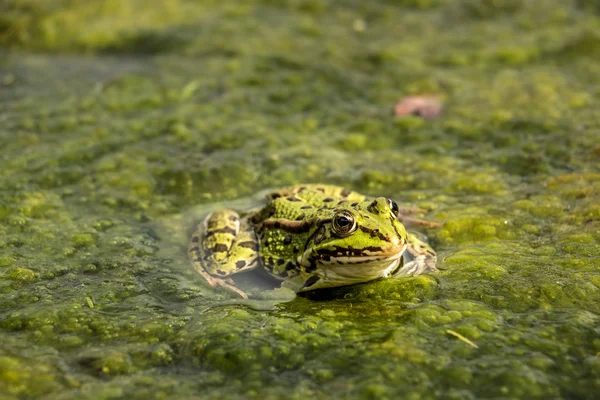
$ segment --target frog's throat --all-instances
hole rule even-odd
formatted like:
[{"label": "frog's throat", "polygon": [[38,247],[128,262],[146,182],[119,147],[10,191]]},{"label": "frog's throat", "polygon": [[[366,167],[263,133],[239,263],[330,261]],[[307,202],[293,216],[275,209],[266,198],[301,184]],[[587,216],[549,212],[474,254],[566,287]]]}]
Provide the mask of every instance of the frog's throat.
[{"label": "frog's throat", "polygon": [[301,291],[342,286],[370,281],[376,279],[389,277],[401,266],[403,259],[401,255],[391,261],[382,259],[377,262],[372,262],[368,264],[339,264],[317,269],[313,276],[318,277],[312,285],[296,288],[297,291]]},{"label": "frog's throat", "polygon": [[360,255],[341,255],[336,256],[331,254],[320,254],[308,249],[298,256],[297,263],[308,268],[312,267],[321,266],[330,268],[335,267],[341,269],[347,267],[352,269],[363,268],[373,270],[377,269],[382,270],[386,270],[397,265],[407,247],[406,243],[398,252],[391,255],[387,254],[379,254],[373,253],[367,250]]}]

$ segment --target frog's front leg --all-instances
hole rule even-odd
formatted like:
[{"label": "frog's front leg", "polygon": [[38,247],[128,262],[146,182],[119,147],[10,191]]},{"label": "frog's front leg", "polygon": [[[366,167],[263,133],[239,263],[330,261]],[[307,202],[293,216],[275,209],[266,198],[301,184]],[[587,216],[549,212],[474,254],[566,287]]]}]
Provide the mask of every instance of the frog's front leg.
[{"label": "frog's front leg", "polygon": [[192,236],[188,252],[191,261],[195,269],[212,286],[223,287],[238,294],[243,298],[247,298],[246,293],[236,287],[230,276],[236,273],[252,269],[258,265],[258,256],[259,244],[254,231],[248,224],[246,218],[241,219],[235,211],[225,209],[214,212],[207,216],[203,222],[199,224]]},{"label": "frog's front leg", "polygon": [[398,272],[395,276],[416,275],[431,272],[437,272],[436,264],[437,260],[437,256],[434,250],[426,243],[421,240],[413,233],[408,233],[407,240],[408,238],[408,243],[406,251],[413,257],[413,260],[405,264]]}]

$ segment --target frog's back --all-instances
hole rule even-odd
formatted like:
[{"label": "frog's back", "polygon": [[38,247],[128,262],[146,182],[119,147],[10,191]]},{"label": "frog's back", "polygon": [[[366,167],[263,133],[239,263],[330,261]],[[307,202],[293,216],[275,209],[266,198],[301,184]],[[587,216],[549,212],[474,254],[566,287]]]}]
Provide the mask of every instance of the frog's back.
[{"label": "frog's back", "polygon": [[366,197],[358,193],[339,186],[331,185],[309,184],[302,184],[285,187],[271,191],[266,195],[267,203],[264,207],[256,212],[251,218],[251,222],[256,225],[268,219],[280,219],[290,221],[306,221],[316,217],[326,217],[333,213],[333,210],[341,203],[347,202],[351,203],[363,201]]},{"label": "frog's back", "polygon": [[336,204],[340,201],[359,202],[364,200],[365,196],[357,192],[334,185],[309,184],[290,186],[275,190],[267,194],[267,199],[272,200],[280,197],[284,197],[291,201],[296,201],[299,199],[305,202],[318,206],[326,207],[333,205],[330,203]]}]

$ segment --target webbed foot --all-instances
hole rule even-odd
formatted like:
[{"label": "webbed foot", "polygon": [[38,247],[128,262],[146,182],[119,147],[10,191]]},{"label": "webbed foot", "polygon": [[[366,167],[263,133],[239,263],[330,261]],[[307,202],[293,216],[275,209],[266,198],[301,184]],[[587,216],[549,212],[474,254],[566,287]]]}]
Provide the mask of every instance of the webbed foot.
[{"label": "webbed foot", "polygon": [[414,259],[407,263],[397,272],[396,276],[417,275],[424,273],[437,272],[436,264],[437,260],[437,256],[434,250],[426,243],[420,239],[413,233],[408,233],[408,242],[407,251]]}]

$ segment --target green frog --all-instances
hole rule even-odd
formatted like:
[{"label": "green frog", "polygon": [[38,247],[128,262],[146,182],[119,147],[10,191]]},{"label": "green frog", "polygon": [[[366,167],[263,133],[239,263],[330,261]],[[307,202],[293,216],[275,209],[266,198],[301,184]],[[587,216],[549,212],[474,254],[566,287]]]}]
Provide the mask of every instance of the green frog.
[{"label": "green frog", "polygon": [[[200,223],[192,235],[188,251],[193,266],[210,285],[226,288],[247,299],[247,294],[235,286],[231,275],[256,268],[263,268],[276,279],[283,281],[282,285],[298,292],[349,285],[396,275],[414,275],[436,271],[436,254],[430,246],[406,230],[402,222],[407,220],[432,226],[436,224],[407,216],[417,210],[409,208],[400,209],[394,201],[383,197],[371,198],[338,186],[305,184],[287,187],[270,192],[265,206],[241,215],[232,210],[226,209],[213,212]],[[404,252],[412,255],[412,261],[404,263]]]}]

